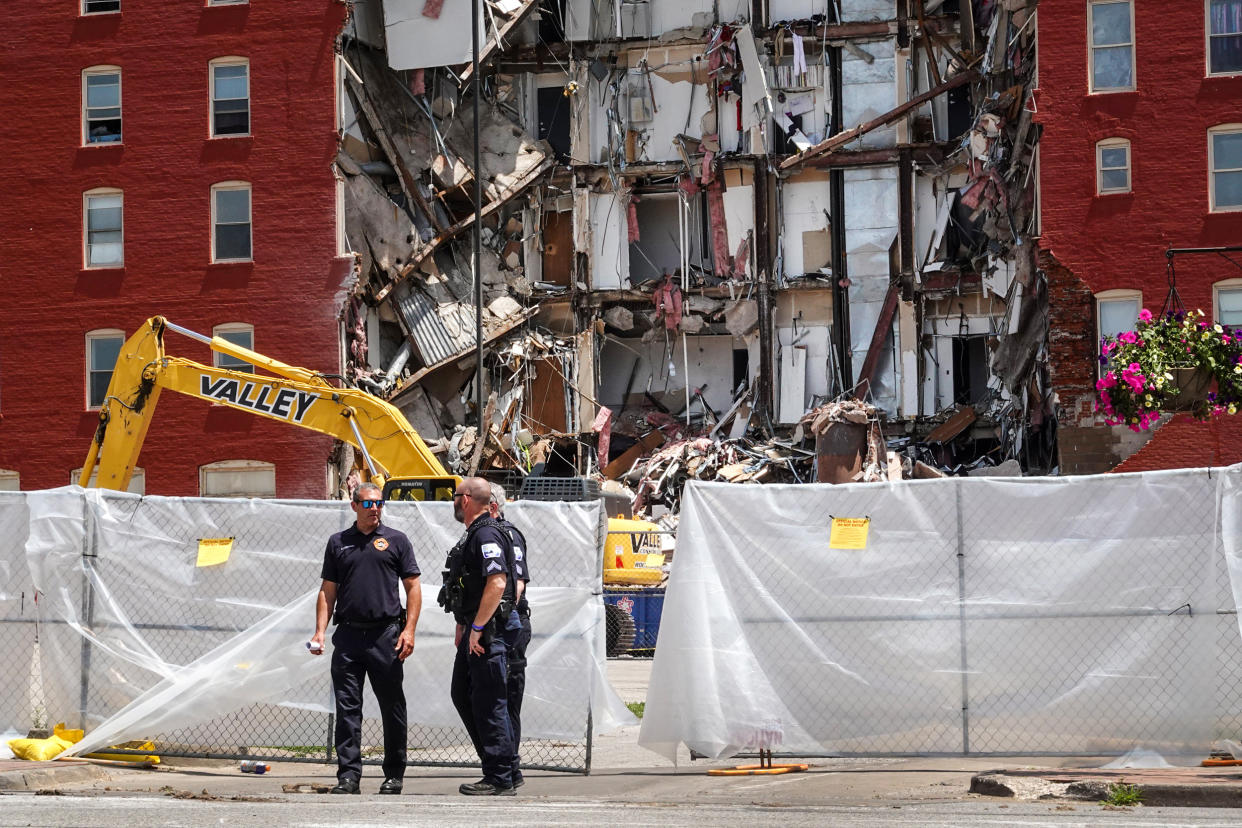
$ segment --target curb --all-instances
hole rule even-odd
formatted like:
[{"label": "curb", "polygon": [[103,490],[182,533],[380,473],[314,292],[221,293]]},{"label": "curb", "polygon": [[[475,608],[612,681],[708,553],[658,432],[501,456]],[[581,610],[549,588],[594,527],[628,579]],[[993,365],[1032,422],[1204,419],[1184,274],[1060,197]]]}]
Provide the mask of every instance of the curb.
[{"label": "curb", "polygon": [[[1136,778],[1128,782],[1141,790],[1143,805],[1151,807],[1179,807],[1242,808],[1242,786],[1236,782],[1144,783]],[[1082,802],[1101,802],[1108,797],[1108,781],[1096,780],[1069,782],[1065,780],[1035,777],[1046,788],[1061,788],[1057,793],[1045,792],[1035,797],[1041,800],[1060,800]],[[1013,798],[1031,798],[1024,795],[1031,790],[1031,776],[1011,776],[1001,773],[989,773],[972,776],[969,792],[980,795]]]},{"label": "curb", "polygon": [[83,764],[53,763],[49,762],[27,769],[13,770],[0,772],[0,791],[32,791],[53,787],[64,784],[78,784],[97,781],[109,778],[108,769],[97,765]]}]

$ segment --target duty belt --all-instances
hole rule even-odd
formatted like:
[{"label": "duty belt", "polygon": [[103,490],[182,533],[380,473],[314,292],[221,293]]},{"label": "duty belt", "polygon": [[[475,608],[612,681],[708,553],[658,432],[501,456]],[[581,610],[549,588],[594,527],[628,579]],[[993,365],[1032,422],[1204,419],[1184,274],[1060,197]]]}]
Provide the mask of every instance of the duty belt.
[{"label": "duty belt", "polygon": [[367,630],[374,629],[385,628],[399,622],[399,617],[393,617],[385,620],[367,621],[356,621],[344,619],[337,619],[338,624],[357,629]]}]

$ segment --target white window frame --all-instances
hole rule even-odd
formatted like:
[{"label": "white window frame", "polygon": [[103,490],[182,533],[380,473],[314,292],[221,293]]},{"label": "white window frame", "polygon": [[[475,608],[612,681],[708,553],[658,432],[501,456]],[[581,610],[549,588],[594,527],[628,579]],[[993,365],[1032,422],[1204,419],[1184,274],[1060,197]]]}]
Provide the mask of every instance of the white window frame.
[{"label": "white window frame", "polygon": [[[253,129],[251,114],[251,75],[249,59],[241,56],[228,56],[214,59],[209,62],[208,95],[208,113],[209,137],[214,138],[235,138],[251,136]],[[238,132],[216,133],[215,105],[217,101],[215,94],[215,77],[217,68],[244,66],[246,70],[245,80],[246,84],[246,109],[247,127],[245,132]],[[222,99],[223,100],[242,100],[235,98]]]},{"label": "white window frame", "polygon": [[[211,187],[210,206],[211,236],[211,263],[252,262],[254,254],[253,221],[253,191],[250,183],[243,181],[228,181],[217,183]],[[249,210],[248,209],[249,255],[245,257],[229,258],[217,258],[217,194],[221,192],[245,190],[248,194]]]},{"label": "white window frame", "polygon": [[[83,193],[82,232],[82,253],[83,268],[90,270],[119,269],[124,267],[124,196],[122,190],[113,188],[97,188]],[[96,264],[92,263],[90,233],[91,235],[90,218],[92,199],[118,197],[121,201],[121,239],[120,243],[121,253],[119,261]]]},{"label": "white window frame", "polygon": [[1220,33],[1214,34],[1211,30],[1211,0],[1205,0],[1205,69],[1207,77],[1228,77],[1242,74],[1242,69],[1230,71],[1213,72],[1211,59],[1211,42],[1213,37],[1229,37],[1242,36],[1242,32],[1234,33]]},{"label": "white window frame", "polygon": [[[254,351],[254,326],[246,323],[226,323],[213,327],[212,336],[228,339],[227,335],[232,334],[244,333],[249,335],[249,343],[241,346]],[[234,371],[249,373],[255,373],[255,365],[232,357],[218,351],[213,351],[213,365],[218,368]]]},{"label": "white window frame", "polygon": [[1242,278],[1233,278],[1214,283],[1213,288],[1213,320],[1235,331],[1242,331],[1242,319],[1237,323],[1226,323],[1222,318],[1220,298],[1221,292],[1235,292],[1242,293]]},{"label": "white window frame", "polygon": [[[1102,305],[1109,302],[1132,301],[1137,302],[1136,317],[1143,307],[1143,295],[1141,290],[1129,289],[1112,289],[1098,292],[1094,297],[1095,305],[1096,341],[1095,346],[1096,356],[1100,356],[1100,346],[1102,337],[1106,335],[1102,321]],[[1101,377],[1108,367],[1097,362],[1098,373]]]},{"label": "white window frame", "polygon": [[[212,462],[199,467],[199,494],[203,497],[237,497],[271,499],[276,497],[276,464],[264,461],[239,459]],[[239,473],[245,475],[270,476],[270,486],[257,486],[241,491],[209,492],[208,480],[214,475],[234,475]]]},{"label": "white window frame", "polygon": [[121,4],[120,0],[116,0],[118,8],[105,10],[88,10],[88,4],[89,0],[81,0],[80,7],[80,16],[92,16],[110,14],[117,14],[121,13]]},{"label": "white window frame", "polygon": [[1224,206],[1218,206],[1216,202],[1216,194],[1215,179],[1217,174],[1222,172],[1237,173],[1242,173],[1242,168],[1231,168],[1220,170],[1216,169],[1214,146],[1214,136],[1222,134],[1242,134],[1242,123],[1232,123],[1219,125],[1208,130],[1208,173],[1209,207],[1210,212],[1233,212],[1242,211],[1242,203]]},{"label": "white window frame", "polygon": [[20,491],[20,474],[18,471],[9,469],[0,469],[0,491]]},{"label": "white window frame", "polygon": [[[116,65],[98,65],[85,68],[81,74],[81,136],[82,146],[94,146],[105,147],[123,144],[124,138],[123,91],[123,78],[121,66]],[[90,108],[88,98],[88,78],[114,74],[117,79],[117,108],[121,124],[119,138],[114,141],[90,141]]]},{"label": "white window frame", "polygon": [[[92,348],[92,342],[98,340],[117,340],[122,348],[125,340],[124,332],[118,329],[96,329],[86,333],[85,340],[85,376],[84,399],[86,411],[98,411],[102,406],[102,399],[99,404],[93,403],[91,396],[92,378],[95,373],[103,373],[102,369],[96,369],[92,362],[93,353]],[[109,384],[116,364],[108,368]]]},{"label": "white window frame", "polygon": [[[1108,138],[1096,143],[1096,161],[1097,195],[1108,195],[1128,193],[1132,192],[1133,187],[1132,166],[1132,150],[1131,143],[1128,139],[1120,138]],[[1103,156],[1104,150],[1124,148],[1126,152],[1126,163],[1124,168],[1127,182],[1125,188],[1106,188],[1104,184],[1104,170]],[[1110,167],[1109,170],[1123,169],[1118,167]]]},{"label": "white window frame", "polygon": [[[145,495],[145,470],[141,467],[135,467],[131,476],[130,482],[126,490],[130,494]],[[79,467],[71,472],[70,479],[70,485],[77,485],[80,480],[83,468]],[[92,471],[88,483],[88,488],[95,488],[98,475],[98,467]]]},{"label": "white window frame", "polygon": [[[1087,24],[1088,76],[1088,87],[1091,94],[1106,94],[1135,91],[1137,83],[1135,30],[1135,13],[1133,0],[1091,0],[1088,6]],[[1098,47],[1093,44],[1093,17],[1097,6],[1116,5],[1124,3],[1128,6],[1130,21],[1130,39],[1128,44],[1113,44]],[[1130,49],[1130,71],[1131,85],[1124,87],[1111,87],[1095,88],[1095,57],[1096,49],[1118,49],[1124,46]]]}]

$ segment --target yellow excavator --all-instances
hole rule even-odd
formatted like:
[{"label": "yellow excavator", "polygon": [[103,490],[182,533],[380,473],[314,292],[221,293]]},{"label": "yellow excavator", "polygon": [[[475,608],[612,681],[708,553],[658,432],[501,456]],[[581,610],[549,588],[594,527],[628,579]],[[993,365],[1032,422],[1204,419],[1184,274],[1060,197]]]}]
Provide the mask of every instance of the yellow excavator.
[{"label": "yellow excavator", "polygon": [[[323,433],[350,444],[362,454],[364,477],[383,486],[389,478],[399,499],[450,500],[459,478],[448,472],[396,407],[360,389],[334,387],[320,373],[282,363],[218,337],[208,337],[156,317],[149,319],[121,348],[99,416],[99,421],[79,483],[87,487],[95,471],[97,487],[124,490],[130,481],[161,391],[166,389],[215,404],[220,404]],[[207,345],[214,351],[242,360],[274,376],[206,365],[166,354],[164,340],[171,331]]]},{"label": "yellow excavator", "polygon": [[[83,487],[94,486],[124,491],[129,485],[161,391],[166,389],[210,403],[224,405],[329,435],[354,447],[361,454],[363,478],[380,484],[387,500],[450,500],[460,478],[447,471],[397,407],[363,390],[334,387],[321,373],[285,364],[218,337],[207,337],[156,316],[150,319],[122,345],[99,415],[99,421],[79,482]],[[659,525],[610,517],[604,557],[605,584],[652,585],[662,582]],[[213,351],[241,360],[273,376],[202,364],[165,353],[165,335],[171,331],[206,345]],[[632,641],[633,620],[612,617],[618,609],[610,606],[610,654],[625,649],[627,627]],[[621,627],[620,639],[613,641],[612,629]]]}]

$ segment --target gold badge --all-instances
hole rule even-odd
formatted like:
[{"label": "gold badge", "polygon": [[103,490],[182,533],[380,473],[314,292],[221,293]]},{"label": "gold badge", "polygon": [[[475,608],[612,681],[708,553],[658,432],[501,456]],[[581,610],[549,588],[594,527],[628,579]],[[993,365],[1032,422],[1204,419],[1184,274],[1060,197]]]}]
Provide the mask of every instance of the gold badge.
[{"label": "gold badge", "polygon": [[373,543],[375,549],[379,551],[384,551],[388,548],[389,544],[385,538],[380,537],[375,539]]}]

